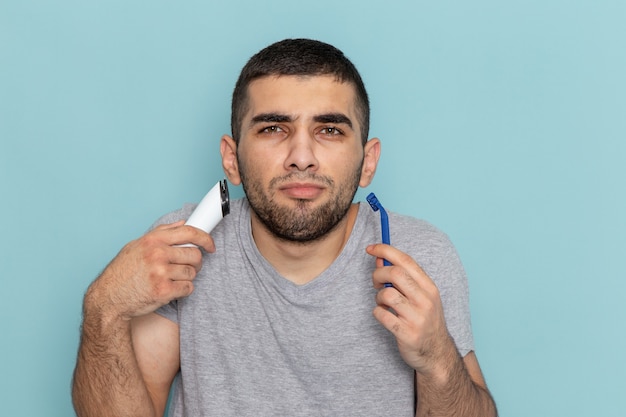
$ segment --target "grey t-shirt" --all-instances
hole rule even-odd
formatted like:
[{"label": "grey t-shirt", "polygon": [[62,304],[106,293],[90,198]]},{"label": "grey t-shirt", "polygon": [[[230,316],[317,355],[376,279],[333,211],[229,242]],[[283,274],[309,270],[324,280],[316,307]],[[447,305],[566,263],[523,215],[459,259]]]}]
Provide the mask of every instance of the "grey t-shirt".
[{"label": "grey t-shirt", "polygon": [[[251,234],[249,207],[246,199],[231,203],[231,213],[211,232],[217,249],[214,254],[205,254],[203,266],[195,280],[195,290],[191,296],[168,304],[156,312],[179,324],[181,372],[177,379],[170,409],[170,416],[391,416],[409,416],[414,414],[414,371],[400,358],[394,337],[372,316],[376,292],[371,282],[376,260],[365,252],[365,247],[381,240],[380,217],[366,204],[361,204],[351,236],[337,259],[320,275],[306,285],[297,285],[279,275],[258,251]],[[455,250],[447,237],[428,223],[389,212],[391,244],[412,256],[436,283],[440,291],[448,328],[462,356],[473,350],[466,277]],[[194,206],[186,207],[163,217],[158,223],[169,223],[189,216]]]}]

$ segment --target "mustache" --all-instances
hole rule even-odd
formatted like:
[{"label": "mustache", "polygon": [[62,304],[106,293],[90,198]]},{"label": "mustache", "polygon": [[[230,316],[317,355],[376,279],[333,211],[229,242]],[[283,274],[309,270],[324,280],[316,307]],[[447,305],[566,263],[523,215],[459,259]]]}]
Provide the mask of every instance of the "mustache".
[{"label": "mustache", "polygon": [[270,188],[273,188],[279,186],[284,183],[289,182],[310,182],[324,185],[330,187],[334,186],[334,180],[330,177],[319,175],[312,173],[308,173],[292,172],[286,175],[274,178],[270,182]]}]

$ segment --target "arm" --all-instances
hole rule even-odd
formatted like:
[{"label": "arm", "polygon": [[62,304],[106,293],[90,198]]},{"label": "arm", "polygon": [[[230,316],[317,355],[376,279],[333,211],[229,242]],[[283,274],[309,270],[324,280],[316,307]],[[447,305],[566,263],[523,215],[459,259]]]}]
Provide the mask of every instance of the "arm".
[{"label": "arm", "polygon": [[421,374],[416,372],[416,389],[418,393],[417,410],[416,416],[497,416],[495,405],[487,388],[474,352],[470,352],[462,359],[455,350],[454,357],[450,356],[450,362],[447,366],[447,371],[438,377]]},{"label": "arm", "polygon": [[178,330],[175,324],[151,312],[174,299],[188,296],[193,290],[193,279],[201,266],[202,258],[200,249],[175,247],[174,245],[191,242],[210,252],[214,251],[213,241],[208,234],[180,223],[158,227],[141,238],[126,245],[88,290],[84,300],[82,334],[74,376],[72,391],[73,402],[78,416],[162,416],[170,383],[178,368]]},{"label": "arm", "polygon": [[147,315],[132,320],[132,341],[138,365],[151,398],[156,410],[156,415],[160,416],[164,414],[171,385],[174,378],[180,367],[180,356],[179,333],[178,325],[168,319],[154,313]]},{"label": "arm", "polygon": [[[458,417],[471,416],[491,417],[497,415],[495,405],[488,391],[475,355],[472,351],[462,359],[447,329],[439,292],[435,284],[410,256],[390,246],[378,244],[369,246],[366,251],[377,258],[377,268],[372,275],[375,288],[380,289],[376,297],[377,305],[373,313],[377,320],[396,337],[400,353],[407,364],[416,370],[417,416],[454,416]],[[383,266],[382,259],[390,260],[393,266]],[[383,287],[388,282],[392,283],[394,287]]]}]

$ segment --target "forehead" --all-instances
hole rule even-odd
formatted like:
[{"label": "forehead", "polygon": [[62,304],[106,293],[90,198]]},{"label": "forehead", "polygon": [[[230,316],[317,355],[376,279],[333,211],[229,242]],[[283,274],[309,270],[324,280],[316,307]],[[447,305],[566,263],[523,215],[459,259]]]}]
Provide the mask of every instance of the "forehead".
[{"label": "forehead", "polygon": [[337,81],[333,75],[321,75],[319,76],[268,76],[257,79],[251,82],[248,87],[248,110],[243,119],[253,118],[255,114],[270,112],[282,113],[295,116],[311,116],[317,114],[342,112],[352,119],[354,124],[358,122],[356,110],[356,94],[355,87],[350,83]]}]

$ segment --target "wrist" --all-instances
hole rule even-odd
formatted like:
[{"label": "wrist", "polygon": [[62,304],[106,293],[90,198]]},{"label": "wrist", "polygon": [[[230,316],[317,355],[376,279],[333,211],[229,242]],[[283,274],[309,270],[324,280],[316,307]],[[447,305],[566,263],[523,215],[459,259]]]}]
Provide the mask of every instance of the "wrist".
[{"label": "wrist", "polygon": [[111,300],[101,289],[97,281],[90,286],[85,295],[83,303],[83,332],[100,337],[113,334],[122,329],[130,328],[130,320],[124,317],[122,313],[115,308],[115,304]]},{"label": "wrist", "polygon": [[443,387],[447,385],[459,366],[462,366],[462,359],[456,348],[453,341],[450,338],[450,343],[445,343],[439,350],[437,355],[431,359],[429,366],[425,369],[417,370],[417,378],[426,381],[435,386]]}]

